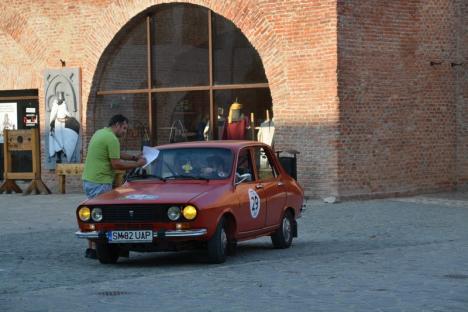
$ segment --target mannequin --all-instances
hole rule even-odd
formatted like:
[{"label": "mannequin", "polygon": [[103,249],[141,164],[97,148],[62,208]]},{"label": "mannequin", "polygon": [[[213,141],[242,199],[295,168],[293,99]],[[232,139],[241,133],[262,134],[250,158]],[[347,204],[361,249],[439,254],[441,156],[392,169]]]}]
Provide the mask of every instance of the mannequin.
[{"label": "mannequin", "polygon": [[[275,128],[273,120],[270,120],[269,112],[270,111],[266,110],[266,119],[265,121],[261,123],[257,136],[257,140],[260,142],[264,143],[273,147],[274,143],[274,136]],[[260,164],[261,168],[268,168],[268,160],[266,155],[262,154],[260,158]]]},{"label": "mannequin", "polygon": [[243,116],[241,112],[242,108],[242,104],[241,104],[236,101],[237,102],[232,103],[229,110],[228,121],[228,123],[236,122],[241,120]]},{"label": "mannequin", "polygon": [[13,124],[10,120],[8,114],[9,113],[5,113],[3,123],[2,130],[8,129],[12,129],[13,128]]},{"label": "mannequin", "polygon": [[266,119],[265,121],[261,123],[260,128],[257,135],[257,140],[266,144],[273,146],[274,142],[273,138],[274,138],[275,127],[272,118],[270,121],[269,113],[268,109],[267,111],[266,109]]},{"label": "mannequin", "polygon": [[237,102],[232,103],[229,110],[228,121],[223,134],[223,139],[234,140],[241,140],[245,139],[246,130],[248,123],[246,119],[242,113],[242,104]]},{"label": "mannequin", "polygon": [[64,159],[68,162],[70,162],[78,140],[78,130],[75,126],[74,129],[68,128],[66,125],[67,120],[69,120],[73,117],[68,110],[65,98],[64,92],[59,92],[52,104],[50,116],[49,150],[49,157],[56,157],[56,162],[60,163],[64,161]]}]

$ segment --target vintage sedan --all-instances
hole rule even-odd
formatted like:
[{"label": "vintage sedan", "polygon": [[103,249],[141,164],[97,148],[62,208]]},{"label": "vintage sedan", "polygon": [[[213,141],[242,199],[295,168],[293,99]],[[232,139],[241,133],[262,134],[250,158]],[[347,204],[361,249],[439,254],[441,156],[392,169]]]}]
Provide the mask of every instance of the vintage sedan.
[{"label": "vintage sedan", "polygon": [[273,150],[265,144],[251,141],[210,141],[179,143],[154,147],[156,158],[145,167],[129,172],[125,184],[107,193],[81,203],[76,211],[79,230],[75,235],[80,238],[89,239],[96,243],[98,260],[102,263],[115,263],[120,256],[132,251],[142,252],[151,251],[171,251],[192,248],[206,248],[209,262],[222,263],[228,254],[234,254],[237,242],[263,236],[270,236],[274,248],[288,248],[298,233],[297,219],[301,216],[303,205],[303,189],[281,166]]}]

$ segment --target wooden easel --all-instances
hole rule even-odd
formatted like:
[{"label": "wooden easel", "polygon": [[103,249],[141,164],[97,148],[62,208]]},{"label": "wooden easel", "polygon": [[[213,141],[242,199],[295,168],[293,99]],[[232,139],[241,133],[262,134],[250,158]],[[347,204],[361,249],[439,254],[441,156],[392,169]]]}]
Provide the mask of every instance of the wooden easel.
[{"label": "wooden easel", "polygon": [[[38,129],[28,129],[26,130],[4,130],[4,182],[0,187],[0,194],[4,192],[9,194],[13,191],[17,193],[22,193],[21,188],[16,184],[15,180],[31,179],[32,181],[23,195],[27,195],[34,191],[37,194],[50,194],[51,192],[41,179],[41,170],[40,149]],[[12,158],[11,151],[32,151],[32,172],[12,172]]]}]

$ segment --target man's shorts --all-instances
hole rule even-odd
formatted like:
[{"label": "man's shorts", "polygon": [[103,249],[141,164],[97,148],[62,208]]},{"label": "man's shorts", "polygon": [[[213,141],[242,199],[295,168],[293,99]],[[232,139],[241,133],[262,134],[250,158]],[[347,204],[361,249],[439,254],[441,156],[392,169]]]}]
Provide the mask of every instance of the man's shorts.
[{"label": "man's shorts", "polygon": [[106,184],[94,183],[89,181],[83,180],[83,189],[85,193],[88,198],[89,199],[93,198],[101,194],[112,190],[112,184]]}]

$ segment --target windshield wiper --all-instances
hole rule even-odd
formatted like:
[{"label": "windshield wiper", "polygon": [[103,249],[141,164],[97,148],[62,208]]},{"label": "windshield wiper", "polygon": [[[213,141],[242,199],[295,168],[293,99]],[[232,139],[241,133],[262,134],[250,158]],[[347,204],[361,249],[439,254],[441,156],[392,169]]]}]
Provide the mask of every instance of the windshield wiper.
[{"label": "windshield wiper", "polygon": [[185,179],[198,180],[209,181],[209,179],[204,177],[197,176],[185,175],[173,175],[165,178],[166,180],[171,179]]},{"label": "windshield wiper", "polygon": [[128,181],[134,181],[132,180],[142,179],[155,178],[160,180],[164,182],[166,181],[166,178],[163,178],[157,175],[149,174],[138,174],[136,175],[132,175],[127,178]]}]

